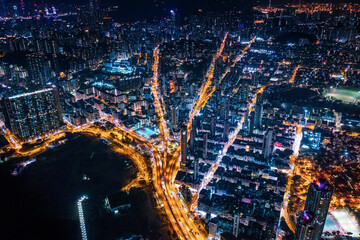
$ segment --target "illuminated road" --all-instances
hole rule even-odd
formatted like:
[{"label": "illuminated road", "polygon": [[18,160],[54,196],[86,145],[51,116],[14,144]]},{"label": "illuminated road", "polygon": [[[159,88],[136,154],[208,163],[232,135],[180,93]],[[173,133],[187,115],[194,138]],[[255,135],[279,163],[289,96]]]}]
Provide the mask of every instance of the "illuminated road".
[{"label": "illuminated road", "polygon": [[[295,232],[296,226],[294,222],[292,221],[288,212],[288,203],[290,196],[291,183],[294,173],[295,165],[295,161],[298,155],[300,147],[300,145],[302,137],[302,127],[298,125],[296,132],[295,141],[293,145],[293,150],[294,152],[292,156],[290,156],[290,165],[291,167],[289,172],[287,175],[287,181],[286,190],[284,196],[283,202],[276,234],[276,239],[278,240],[282,239],[282,234],[281,236],[280,230],[281,218],[284,217],[286,223],[289,228],[292,232]],[[297,75],[298,71],[298,70],[303,67],[299,65],[297,66],[296,66],[291,77],[289,81],[290,84],[293,84]]]},{"label": "illuminated road", "polygon": [[[85,134],[90,133],[109,140],[114,144],[113,149],[118,152],[127,155],[132,160],[139,170],[137,178],[128,185],[124,187],[125,190],[129,189],[133,186],[137,186],[140,180],[148,182],[152,181],[156,194],[157,199],[159,199],[166,214],[177,235],[181,239],[204,239],[197,230],[196,226],[187,215],[187,211],[180,199],[177,195],[173,185],[165,180],[170,178],[163,174],[163,163],[164,159],[163,155],[158,152],[156,148],[145,139],[132,132],[132,131],[124,127],[120,128],[117,127],[110,131],[105,131],[93,126],[91,127],[80,128],[71,130],[74,132],[81,132]],[[127,144],[122,143],[122,139],[125,137],[136,142],[138,144],[146,145],[148,149],[152,151],[154,155],[151,160],[151,168],[147,167],[148,160]],[[152,174],[152,179],[149,178]]]},{"label": "illuminated road", "polygon": [[293,74],[289,81],[290,84],[294,83],[298,70],[302,67],[299,65],[297,66],[296,66],[293,72]]},{"label": "illuminated road", "polygon": [[280,215],[277,232],[276,237],[277,240],[282,239],[282,237],[280,233],[280,228],[281,218],[284,217],[286,223],[289,228],[292,232],[295,232],[295,228],[296,228],[295,224],[291,219],[288,212],[288,201],[290,196],[290,192],[292,179],[293,175],[294,177],[295,161],[298,155],[302,138],[302,128],[299,124],[297,127],[294,144],[293,145],[293,153],[290,157],[290,165],[291,167],[289,172],[287,175],[287,180],[286,191],[285,191],[283,203]]},{"label": "illuminated road", "polygon": [[164,108],[162,97],[160,96],[159,89],[159,80],[158,82],[159,74],[159,47],[158,45],[155,49],[153,54],[154,60],[153,69],[152,67],[153,73],[153,77],[151,90],[154,97],[154,104],[157,114],[159,118],[159,128],[162,136],[164,147],[164,156],[166,159],[170,135],[167,127],[167,123],[164,116],[164,112],[165,106]]},{"label": "illuminated road", "polygon": [[55,141],[65,136],[65,134],[59,131],[58,131],[53,134],[48,135],[46,138],[42,138],[43,142],[40,144],[30,149],[26,149],[22,148],[22,144],[27,143],[29,142],[22,142],[13,134],[5,127],[4,123],[0,121],[0,127],[5,137],[9,143],[10,148],[14,149],[16,151],[12,154],[17,157],[24,157],[31,156],[33,157],[42,153],[46,151],[51,142]]},{"label": "illuminated road", "polygon": [[197,227],[191,218],[186,207],[181,200],[173,181],[173,177],[177,171],[175,166],[179,157],[179,151],[175,152],[174,156],[170,157],[167,153],[168,145],[170,140],[170,135],[164,115],[164,110],[165,108],[164,103],[159,91],[159,47],[156,47],[153,54],[154,59],[153,72],[152,93],[154,97],[154,103],[159,119],[159,127],[164,146],[164,150],[163,154],[159,154],[157,150],[154,148],[155,156],[155,166],[152,167],[153,179],[153,185],[168,217],[173,227],[179,238],[184,239],[205,239],[205,237],[199,232]]},{"label": "illuminated road", "polygon": [[236,63],[236,62],[240,61],[244,56],[247,50],[251,47],[252,43],[254,43],[256,39],[256,35],[250,42],[241,52],[241,53],[236,59],[234,63],[235,65]]},{"label": "illuminated road", "polygon": [[[174,180],[178,171],[180,167],[179,161],[180,153],[180,145],[176,150],[174,154],[168,161],[167,167],[164,170],[164,178],[161,180],[164,181],[165,192],[169,197],[168,199],[171,207],[173,207],[175,214],[181,218],[178,222],[181,226],[183,231],[185,230],[185,235],[186,239],[205,239],[204,231],[199,231],[203,226],[196,226],[193,220],[190,216],[186,207],[179,197],[178,192],[174,184]],[[193,109],[190,114],[189,119],[187,126],[188,133],[191,129],[193,118],[198,114],[201,109],[206,103],[208,99],[215,90],[215,87],[210,88],[212,81],[214,73],[215,65],[216,60],[221,56],[224,49],[228,33],[226,33],[225,36],[217,53],[213,58],[211,64],[207,73],[205,77],[206,81],[204,83],[201,87],[199,97]],[[188,226],[183,226],[186,224]]]},{"label": "illuminated road", "polygon": [[[187,125],[187,129],[188,133],[192,130],[192,123],[194,118],[206,104],[208,100],[216,89],[216,87],[212,85],[216,59],[220,57],[224,49],[228,34],[227,32],[217,53],[214,57],[212,61],[208,71],[205,77],[206,81],[205,82],[200,89],[199,97],[196,102],[189,116],[189,121]],[[205,182],[202,182],[199,192],[208,184],[212,177],[214,173],[218,167],[222,157],[226,155],[228,149],[236,139],[237,133],[241,130],[245,117],[244,115],[239,124],[237,128],[230,137],[229,142],[225,145],[221,155],[218,158],[216,164],[213,165],[207,176],[205,176]],[[170,159],[168,164],[169,166],[165,171],[166,176],[169,183],[173,183],[180,166],[178,159],[179,159],[180,145],[176,150],[176,151],[172,158]],[[236,62],[240,60],[244,55],[256,38],[255,36],[248,45],[241,52],[232,66],[235,66]],[[262,86],[257,92],[254,97],[254,99],[250,105],[249,103],[249,109],[251,113],[252,108],[251,104],[255,104],[257,95],[266,87]],[[193,211],[197,203],[198,195],[196,193],[195,200],[189,209]],[[229,67],[222,76],[219,81],[221,83],[222,80],[229,71]],[[175,204],[183,203],[180,201],[174,201]],[[179,206],[178,205],[179,209],[184,209],[183,206]],[[189,225],[191,224],[190,229],[193,224],[193,221]],[[177,191],[174,187],[173,192]],[[189,139],[189,133],[188,136]]]},{"label": "illuminated road", "polygon": [[[153,79],[151,89],[154,99],[154,104],[159,120],[159,127],[164,149],[162,152],[147,139],[117,122],[114,122],[115,126],[112,130],[103,130],[95,126],[90,123],[80,127],[71,126],[69,123],[67,131],[76,132],[89,133],[107,139],[113,143],[113,150],[126,155],[134,162],[138,170],[137,178],[132,181],[122,189],[129,190],[131,187],[140,186],[142,180],[146,183],[152,183],[155,191],[155,198],[165,212],[176,234],[179,239],[206,239],[206,233],[202,225],[197,225],[194,221],[195,213],[190,213],[181,198],[179,192],[174,183],[175,178],[179,167],[180,147],[178,147],[173,155],[169,155],[167,150],[171,139],[165,118],[165,108],[163,99],[159,91],[159,47],[156,47],[153,54],[154,60],[153,69]],[[213,58],[209,69],[205,77],[206,80],[200,90],[200,95],[193,109],[190,114],[189,122],[187,128],[191,129],[193,119],[200,111],[215,90],[215,86],[212,87],[216,60],[222,55],[224,49],[228,34],[226,33],[219,49]],[[50,137],[39,146],[27,151],[21,152],[22,155],[31,155],[38,154],[46,150],[49,143],[62,136],[62,134]],[[244,121],[244,116],[235,131],[231,135],[229,141],[224,147],[223,151],[219,158],[219,162],[235,140],[237,134],[240,130]],[[138,146],[142,147],[151,153],[150,161],[136,150]],[[249,109],[252,110],[252,106],[256,101],[256,97],[263,89],[262,87],[256,94],[252,103],[249,103]],[[250,45],[243,50],[241,55],[236,59],[241,59]],[[217,170],[218,163],[212,169],[211,174]],[[14,142],[9,134],[10,141],[16,146],[21,147]],[[137,144],[134,146],[128,143],[128,139]],[[228,70],[226,70],[219,82],[225,76]],[[205,183],[202,187],[206,187]]]},{"label": "illuminated road", "polygon": [[[194,118],[206,104],[208,100],[212,95],[216,88],[215,86],[211,87],[215,64],[216,59],[220,57],[222,54],[226,41],[228,34],[229,33],[226,33],[221,45],[216,55],[213,59],[211,63],[210,67],[205,78],[206,80],[204,84],[202,86],[200,90],[199,97],[194,106],[189,116],[189,121],[187,125],[188,135],[188,139],[190,136],[189,134],[192,128],[192,123]],[[231,67],[226,69],[225,73],[223,75],[220,79],[220,84],[222,80],[230,70],[230,68],[235,66],[237,62],[241,60],[244,56],[247,51],[255,41],[257,37],[254,37],[250,42],[241,52],[241,54],[236,57],[234,62],[231,66]]]},{"label": "illuminated road", "polygon": [[[198,191],[198,194],[196,194],[196,198],[198,199],[200,191],[206,187],[213,177],[215,172],[216,172],[223,157],[226,155],[229,148],[234,142],[236,139],[239,132],[242,128],[246,115],[244,114],[240,121],[238,123],[236,129],[232,132],[230,133],[228,142],[224,145],[223,149],[218,156],[215,163],[210,167],[209,172],[205,175]],[[264,91],[265,87],[266,86],[261,86],[256,92],[250,103],[248,103],[248,107],[247,107],[249,116],[252,111],[254,107],[253,107],[256,102],[258,94],[262,93]],[[197,202],[197,200],[195,200],[191,207],[191,209],[195,209]]]},{"label": "illuminated road", "polygon": [[200,111],[205,105],[207,101],[212,94],[215,90],[216,89],[210,88],[214,74],[216,60],[222,55],[225,45],[227,39],[228,33],[226,33],[220,47],[217,52],[217,53],[213,58],[211,62],[210,66],[205,77],[205,82],[201,85],[199,96],[189,116],[189,121],[187,125],[188,134],[191,130],[192,122],[194,118]]},{"label": "illuminated road", "polygon": [[[234,67],[238,61],[242,61],[241,60],[244,56],[248,49],[251,47],[252,43],[254,43],[256,39],[256,35],[243,50],[242,50],[240,55],[235,59],[234,64],[230,67]],[[236,92],[237,93],[239,89],[239,87],[236,87],[233,91],[233,95],[232,93],[231,98],[235,96]]]},{"label": "illuminated road", "polygon": [[161,161],[160,157],[156,157],[156,165],[153,169],[153,183],[157,193],[162,201],[164,209],[173,227],[177,234],[180,239],[205,239],[205,237],[199,232],[197,227],[193,221],[188,214],[188,211],[179,197],[178,192],[176,188],[170,179],[170,175],[166,174],[161,174]]},{"label": "illuminated road", "polygon": [[[178,198],[172,188],[171,184],[165,183],[164,179],[168,179],[162,173],[162,169],[163,155],[159,153],[155,147],[148,143],[146,139],[140,138],[130,130],[125,128],[116,128],[111,131],[105,131],[95,127],[89,127],[73,130],[76,132],[99,134],[99,137],[105,138],[109,140],[114,144],[113,149],[118,152],[126,155],[132,160],[139,170],[137,178],[130,183],[123,190],[127,190],[134,186],[137,186],[140,180],[148,182],[152,181],[152,183],[156,192],[156,197],[161,202],[161,206],[164,209],[167,216],[179,239],[204,239],[197,233],[195,223],[191,224],[192,220],[187,217],[187,211]],[[127,144],[122,143],[122,139],[126,137],[135,141],[139,144],[143,144],[154,153],[154,155],[151,160],[151,168],[148,168],[147,164],[148,160]],[[152,179],[149,178],[152,174]]]},{"label": "illuminated road", "polygon": [[1,120],[0,122],[0,127],[2,131],[4,134],[4,136],[7,140],[12,148],[19,149],[21,146],[20,142],[17,139],[5,126],[5,125]]}]

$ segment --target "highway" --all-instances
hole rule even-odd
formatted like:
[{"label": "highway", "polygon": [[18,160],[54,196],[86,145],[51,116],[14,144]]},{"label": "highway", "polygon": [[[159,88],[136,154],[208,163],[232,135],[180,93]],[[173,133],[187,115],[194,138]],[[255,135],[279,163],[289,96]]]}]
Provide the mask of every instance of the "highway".
[{"label": "highway", "polygon": [[[202,225],[197,225],[194,221],[196,214],[190,213],[181,198],[179,192],[174,183],[175,178],[180,166],[180,145],[172,155],[168,154],[168,148],[171,138],[165,117],[165,108],[163,99],[159,91],[159,62],[160,54],[158,45],[153,52],[154,61],[152,69],[153,73],[151,91],[154,98],[154,104],[159,120],[160,137],[163,143],[164,149],[162,152],[146,138],[116,122],[114,123],[116,127],[111,130],[103,130],[90,123],[80,127],[76,127],[69,124],[67,131],[72,132],[90,133],[106,139],[113,143],[113,150],[129,156],[136,166],[138,170],[137,178],[122,189],[128,191],[131,187],[140,186],[140,181],[144,181],[153,185],[157,201],[164,210],[176,234],[179,239],[207,239],[207,234]],[[205,77],[205,81],[200,89],[200,95],[190,114],[189,121],[187,125],[188,131],[191,130],[193,118],[199,113],[215,90],[213,83],[215,64],[216,60],[222,55],[228,35],[228,33],[226,33],[216,54],[214,54],[210,67]],[[46,150],[49,143],[63,136],[63,132],[54,136],[50,136],[39,146],[27,151],[18,151],[19,154],[28,156],[38,154]],[[236,131],[231,134],[229,141],[224,147],[222,154],[218,158],[218,163],[235,140],[237,134],[240,130],[244,121],[244,116],[239,123]],[[6,136],[15,149],[20,149],[20,145],[10,133],[4,129],[3,130]],[[150,159],[137,152],[136,147],[141,146],[152,153]],[[251,112],[252,106],[256,101],[256,97],[263,89],[262,87],[256,94],[253,102],[248,104]],[[212,169],[207,179],[211,179],[213,173],[216,171],[218,164],[215,164]],[[137,145],[133,146],[123,141],[124,139],[133,141]],[[242,54],[237,59],[241,59],[250,45],[241,52]],[[221,76],[224,77],[229,69]],[[207,186],[204,183],[202,187]]]},{"label": "highway", "polygon": [[161,200],[165,211],[173,227],[179,238],[184,239],[205,239],[205,237],[199,232],[197,227],[190,216],[186,207],[181,200],[174,183],[173,179],[177,171],[175,165],[177,164],[179,157],[179,151],[175,152],[174,156],[170,157],[167,153],[168,145],[170,140],[170,135],[164,115],[164,111],[165,107],[159,91],[159,84],[158,80],[159,76],[159,47],[156,47],[153,54],[154,60],[153,69],[152,67],[153,72],[152,93],[154,97],[154,103],[159,120],[159,126],[164,146],[164,151],[162,155],[154,149],[156,153],[155,156],[155,165],[152,169],[153,177],[153,184],[157,194]]},{"label": "highway", "polygon": [[[153,72],[152,93],[154,97],[154,103],[159,119],[159,126],[164,146],[164,151],[162,155],[156,151],[155,161],[155,165],[152,169],[153,177],[153,184],[157,194],[172,225],[179,238],[184,239],[206,239],[203,232],[199,231],[186,207],[180,198],[178,190],[174,184],[174,180],[179,167],[180,145],[172,156],[167,156],[167,149],[170,138],[169,131],[167,127],[167,123],[164,116],[164,111],[163,100],[161,99],[158,87],[159,85],[158,79],[159,75],[159,47],[155,48],[153,55],[154,59]],[[192,119],[197,113],[204,101],[206,102],[209,96],[208,93],[208,89],[212,82],[216,59],[221,56],[224,48],[227,37],[227,32],[217,53],[213,58],[212,62],[206,76],[206,81],[200,89],[201,94],[199,98],[197,107],[192,112]]]},{"label": "highway", "polygon": [[154,104],[157,114],[159,118],[159,127],[163,141],[164,147],[164,156],[166,159],[167,153],[168,145],[170,137],[169,131],[167,127],[167,123],[165,119],[164,112],[165,106],[161,103],[163,103],[163,100],[159,92],[159,80],[158,82],[159,74],[159,46],[157,46],[153,52],[154,62],[152,70],[153,70],[153,76],[151,90],[152,93],[154,98]]},{"label": "highway", "polygon": [[[204,239],[197,230],[195,223],[187,215],[187,211],[177,194],[175,187],[171,182],[166,180],[171,178],[165,174],[164,165],[165,157],[145,138],[124,127],[116,127],[110,131],[106,131],[94,126],[89,126],[82,128],[73,128],[69,130],[72,132],[80,132],[85,134],[90,133],[97,135],[102,138],[106,138],[113,143],[113,149],[119,153],[127,155],[134,163],[139,171],[136,179],[122,189],[127,190],[134,186],[138,186],[141,179],[147,182],[152,182],[154,188],[156,192],[156,196],[160,201],[163,208],[175,232],[180,239]],[[122,141],[125,137],[130,140],[134,140],[137,145],[145,145],[153,154],[150,161],[136,151],[127,144]]]}]

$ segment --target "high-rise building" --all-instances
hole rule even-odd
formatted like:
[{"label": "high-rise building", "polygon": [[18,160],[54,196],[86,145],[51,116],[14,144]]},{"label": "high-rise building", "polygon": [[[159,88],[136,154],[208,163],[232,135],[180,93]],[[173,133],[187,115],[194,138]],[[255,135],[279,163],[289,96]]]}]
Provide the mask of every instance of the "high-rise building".
[{"label": "high-rise building", "polygon": [[193,121],[193,128],[194,130],[199,129],[203,128],[202,127],[202,122],[200,117],[195,117]]},{"label": "high-rise building", "polygon": [[255,114],[256,113],[252,112],[250,114],[249,120],[249,124],[248,131],[249,135],[252,135],[253,133],[255,122]]},{"label": "high-rise building", "polygon": [[198,181],[199,177],[199,159],[197,158],[195,158],[194,163],[194,183],[196,183]]},{"label": "high-rise building", "polygon": [[268,130],[265,134],[263,142],[263,146],[262,149],[264,157],[267,158],[271,157],[273,148],[273,130]]},{"label": "high-rise building", "polygon": [[224,125],[224,138],[227,139],[228,139],[229,135],[230,126],[228,120],[225,120]]},{"label": "high-rise building", "polygon": [[297,222],[295,234],[295,240],[313,240],[317,239],[314,234],[315,234],[315,228],[316,222],[315,215],[313,212],[307,211],[302,211],[299,216],[297,220]]},{"label": "high-rise building", "polygon": [[333,191],[333,186],[331,186],[327,180],[323,178],[318,178],[317,180],[310,184],[304,209],[305,211],[309,211],[315,213],[316,223],[314,231],[314,240],[320,239],[324,228],[325,222],[330,204]]},{"label": "high-rise building", "polygon": [[164,75],[161,82],[161,95],[162,95],[166,97],[168,97],[169,81]]},{"label": "high-rise building", "polygon": [[239,81],[241,82],[237,95],[239,97],[237,97],[240,102],[246,102],[247,100],[247,99],[249,92],[249,86],[247,81],[244,80],[246,79],[240,79]]},{"label": "high-rise building", "polygon": [[207,159],[208,143],[208,133],[205,133],[203,139],[203,158],[206,159]]},{"label": "high-rise building", "polygon": [[305,204],[304,211],[301,212],[297,223],[295,235],[295,240],[320,240],[321,238],[327,215],[330,204],[333,191],[333,187],[328,183],[326,179],[322,178],[318,178],[317,180],[310,184]]},{"label": "high-rise building", "polygon": [[193,82],[190,86],[189,96],[192,97],[194,97],[196,94],[196,87],[194,83]]},{"label": "high-rise building", "polygon": [[258,129],[260,128],[262,124],[262,120],[263,106],[262,96],[259,95],[257,98],[257,99],[254,110],[254,128]]},{"label": "high-rise building", "polygon": [[190,132],[189,146],[190,150],[190,151],[194,151],[195,143],[195,131],[193,128]]},{"label": "high-rise building", "polygon": [[171,127],[172,129],[176,129],[177,128],[178,116],[178,107],[174,106],[171,106]]},{"label": "high-rise building", "polygon": [[243,129],[248,131],[248,130],[250,126],[249,110],[247,109],[245,112],[244,116],[244,120]]},{"label": "high-rise building", "polygon": [[257,87],[259,83],[260,77],[261,74],[258,72],[256,72],[252,74],[251,85],[251,86],[256,87]]},{"label": "high-rise building", "polygon": [[220,111],[221,117],[222,119],[227,120],[229,116],[230,106],[230,100],[226,97],[222,97],[222,103],[220,107]]},{"label": "high-rise building", "polygon": [[38,86],[39,89],[43,88],[47,82],[51,79],[51,64],[48,58],[41,52],[37,52],[35,53],[31,53],[26,55],[27,65],[28,70],[31,81],[34,86]]},{"label": "high-rise building", "polygon": [[234,216],[233,227],[233,235],[236,237],[238,237],[239,232],[240,216],[237,212]]},{"label": "high-rise building", "polygon": [[211,118],[211,122],[210,126],[211,124],[210,129],[211,127],[210,132],[213,137],[214,135],[215,137],[216,129],[216,118],[214,114],[213,114]]},{"label": "high-rise building", "polygon": [[181,129],[180,143],[181,147],[181,165],[184,166],[186,165],[187,155],[187,129],[186,125],[183,125]]},{"label": "high-rise building", "polygon": [[26,140],[35,139],[58,130],[63,126],[63,119],[58,94],[56,90],[52,88],[49,88],[33,92],[8,97],[3,100],[3,104],[5,120],[6,125],[15,136],[24,141]]}]

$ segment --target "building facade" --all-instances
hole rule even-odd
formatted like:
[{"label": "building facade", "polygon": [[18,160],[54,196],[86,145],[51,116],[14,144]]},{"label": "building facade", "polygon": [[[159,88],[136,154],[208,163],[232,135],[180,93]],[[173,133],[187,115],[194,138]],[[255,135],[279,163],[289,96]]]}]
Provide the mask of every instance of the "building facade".
[{"label": "building facade", "polygon": [[315,229],[316,223],[315,214],[309,211],[302,211],[299,216],[296,227],[295,238],[295,240],[312,240],[316,239],[315,236]]},{"label": "building facade", "polygon": [[63,119],[57,89],[49,88],[41,90],[23,94],[8,97],[3,100],[5,121],[6,125],[14,135],[23,141],[34,139],[44,136],[60,129],[63,125]]},{"label": "building facade", "polygon": [[187,153],[187,129],[186,125],[183,125],[181,129],[180,143],[181,147],[181,165],[184,166],[186,165]]},{"label": "building facade", "polygon": [[300,215],[297,226],[295,234],[296,236],[295,240],[320,240],[321,238],[330,204],[333,191],[333,186],[331,186],[327,180],[323,178],[318,178],[317,180],[310,184],[305,204],[304,211]]}]

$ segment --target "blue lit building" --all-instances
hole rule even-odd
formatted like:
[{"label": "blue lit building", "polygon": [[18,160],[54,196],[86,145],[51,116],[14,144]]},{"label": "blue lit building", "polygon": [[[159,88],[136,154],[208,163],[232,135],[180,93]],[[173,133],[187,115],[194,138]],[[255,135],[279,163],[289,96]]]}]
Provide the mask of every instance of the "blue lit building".
[{"label": "blue lit building", "polygon": [[321,133],[319,132],[308,129],[304,129],[306,130],[303,130],[303,136],[301,145],[302,145],[301,147],[305,149],[318,150],[320,149],[321,137]]},{"label": "blue lit building", "polygon": [[136,69],[134,66],[132,66],[130,62],[126,60],[118,60],[114,62],[104,62],[104,66],[103,70],[104,72],[121,74],[126,75],[130,75],[134,73]]},{"label": "blue lit building", "polygon": [[57,89],[49,88],[41,90],[17,95],[5,98],[3,101],[3,106],[6,125],[14,135],[23,141],[31,140],[35,140],[54,132],[58,131],[63,125],[63,120]]}]

